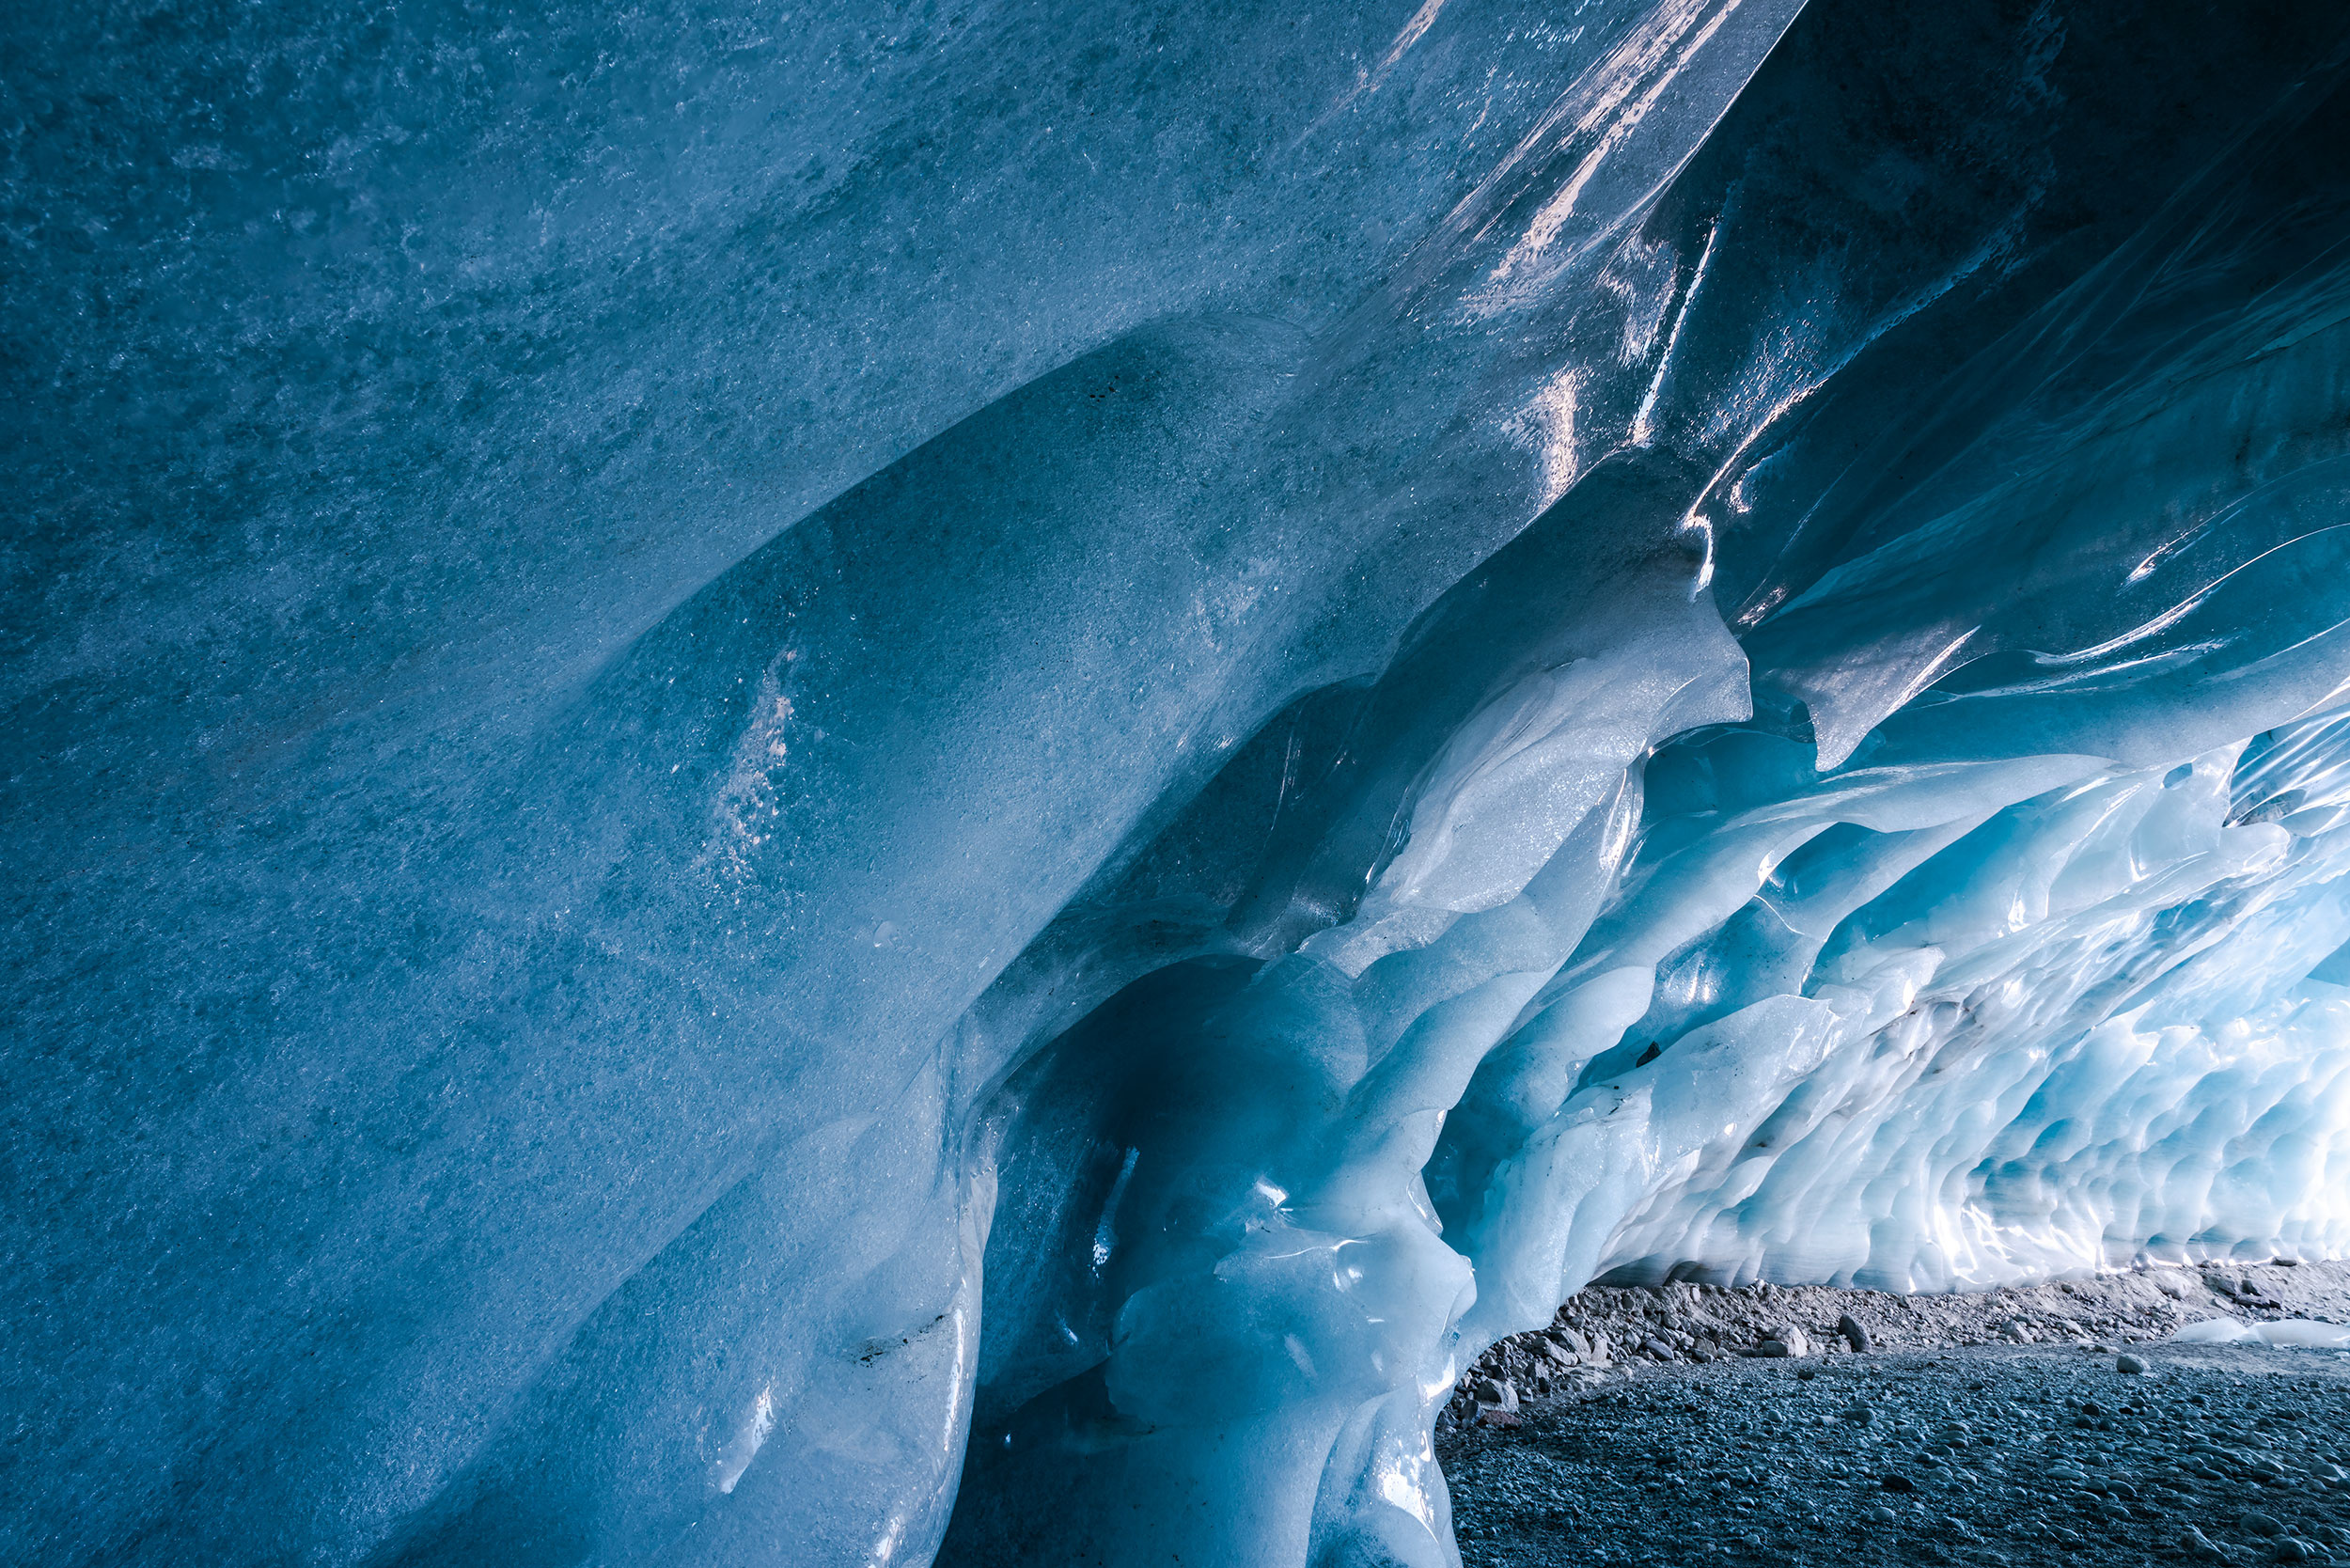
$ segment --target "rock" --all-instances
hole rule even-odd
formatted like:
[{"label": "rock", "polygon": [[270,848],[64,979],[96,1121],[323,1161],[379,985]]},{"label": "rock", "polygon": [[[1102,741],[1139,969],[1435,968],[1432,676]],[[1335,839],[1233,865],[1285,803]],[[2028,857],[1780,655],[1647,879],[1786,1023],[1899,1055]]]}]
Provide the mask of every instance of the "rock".
[{"label": "rock", "polygon": [[1872,1506],[1867,1512],[1866,1517],[1874,1523],[1881,1525],[1892,1525],[1898,1523],[1899,1515],[1896,1511],[1883,1504]]},{"label": "rock", "polygon": [[2140,1357],[2124,1352],[2117,1356],[2116,1371],[2122,1373],[2145,1373],[2148,1369],[2147,1364]]},{"label": "rock", "polygon": [[2219,1560],[2223,1555],[2216,1544],[2206,1537],[2196,1527],[2188,1526],[2182,1539],[2182,1550],[2190,1558],[2210,1560]]},{"label": "rock", "polygon": [[1841,1418],[1847,1422],[1860,1426],[1870,1425],[1873,1419],[1873,1410],[1864,1403],[1856,1401],[1840,1413]]},{"label": "rock", "polygon": [[2276,1541],[2272,1548],[2272,1555],[2276,1560],[2289,1562],[2304,1562],[2313,1560],[2317,1554],[2309,1544],[2288,1535]]},{"label": "rock", "polygon": [[2284,1528],[2281,1521],[2273,1516],[2259,1511],[2248,1510],[2239,1516],[2239,1524],[2248,1532],[2264,1537],[2276,1537],[2281,1535]]},{"label": "rock", "polygon": [[1840,1316],[1837,1325],[1837,1333],[1842,1337],[1852,1351],[1857,1353],[1866,1353],[1872,1349],[1872,1342],[1867,1329],[1850,1312]]},{"label": "rock", "polygon": [[1757,1346],[1757,1355],[1766,1358],[1785,1358],[1791,1356],[1794,1353],[1791,1346],[1785,1341],[1776,1339],[1765,1339]]},{"label": "rock", "polygon": [[1896,1471],[1888,1473],[1881,1479],[1880,1485],[1884,1490],[1899,1494],[1907,1494],[1916,1491],[1916,1482],[1906,1475]]},{"label": "rock", "polygon": [[1469,1391],[1480,1412],[1497,1412],[1514,1417],[1519,1407],[1518,1392],[1513,1381],[1507,1378],[1497,1380],[1481,1376],[1471,1383]]}]

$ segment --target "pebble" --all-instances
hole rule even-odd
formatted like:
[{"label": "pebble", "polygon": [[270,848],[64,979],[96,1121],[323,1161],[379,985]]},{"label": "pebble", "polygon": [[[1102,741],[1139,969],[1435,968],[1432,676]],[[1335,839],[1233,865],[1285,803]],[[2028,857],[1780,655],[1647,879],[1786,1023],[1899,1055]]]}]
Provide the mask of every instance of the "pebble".
[{"label": "pebble", "polygon": [[[1465,1568],[1564,1568],[1591,1561],[1590,1543],[1645,1529],[1661,1508],[1674,1515],[1679,1546],[1632,1556],[1624,1568],[1746,1568],[1745,1536],[1760,1529],[1771,1562],[1835,1568],[2111,1568],[2201,1563],[2350,1562],[2350,1529],[2335,1539],[2334,1512],[2350,1524],[2350,1475],[2327,1484],[2350,1451],[2350,1389],[2314,1359],[2256,1349],[2160,1356],[2159,1377],[2118,1376],[2120,1352],[2100,1366],[2067,1349],[1944,1356],[1899,1349],[1866,1359],[1777,1363],[1735,1355],[1708,1367],[1642,1364],[1621,1380],[1569,1398],[1541,1399],[1520,1380],[1527,1431],[1510,1433],[1466,1421],[1437,1433],[1459,1518],[1482,1533],[1464,1536]],[[1538,1506],[1564,1496],[1579,1499],[1563,1522]],[[2243,1360],[2244,1368],[2205,1364],[2204,1355]]]},{"label": "pebble", "polygon": [[2148,1370],[2147,1363],[2139,1357],[2134,1355],[2123,1353],[2117,1356],[2116,1371],[2122,1373],[2145,1373]]}]

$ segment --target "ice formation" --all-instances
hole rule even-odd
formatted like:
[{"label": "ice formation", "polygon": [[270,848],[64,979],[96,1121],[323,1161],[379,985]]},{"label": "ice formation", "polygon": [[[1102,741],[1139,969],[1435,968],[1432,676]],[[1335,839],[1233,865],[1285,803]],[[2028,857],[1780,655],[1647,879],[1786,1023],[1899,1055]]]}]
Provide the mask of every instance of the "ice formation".
[{"label": "ice formation", "polygon": [[1429,1427],[1460,1366],[1591,1278],[1828,1281],[1938,1292],[2144,1262],[2350,1251],[2350,24],[2334,6],[1981,0],[1408,0],[1313,14],[1274,6],[360,6],[21,8],[6,53],[8,839],[3,1559],[58,1564],[1454,1564]]},{"label": "ice formation", "polygon": [[2298,1318],[2249,1325],[2232,1319],[2209,1318],[2185,1327],[2170,1337],[2172,1342],[2193,1344],[2264,1343],[2274,1346],[2340,1349],[2350,1348],[2350,1328],[2339,1324]]}]

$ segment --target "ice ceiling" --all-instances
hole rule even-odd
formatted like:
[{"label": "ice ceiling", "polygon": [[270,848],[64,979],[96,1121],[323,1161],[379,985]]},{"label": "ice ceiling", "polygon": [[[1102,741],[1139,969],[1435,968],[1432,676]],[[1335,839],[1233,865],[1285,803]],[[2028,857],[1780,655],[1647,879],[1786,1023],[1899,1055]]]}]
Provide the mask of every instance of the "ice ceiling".
[{"label": "ice ceiling", "polygon": [[15,8],[0,53],[7,728],[0,1560],[68,1565],[1450,1564],[1430,1419],[1464,1359],[1599,1275],[1956,1289],[2145,1261],[2350,1249],[2350,20],[2339,7],[2114,0],[1410,0],[1315,10],[1259,4],[187,4]]}]

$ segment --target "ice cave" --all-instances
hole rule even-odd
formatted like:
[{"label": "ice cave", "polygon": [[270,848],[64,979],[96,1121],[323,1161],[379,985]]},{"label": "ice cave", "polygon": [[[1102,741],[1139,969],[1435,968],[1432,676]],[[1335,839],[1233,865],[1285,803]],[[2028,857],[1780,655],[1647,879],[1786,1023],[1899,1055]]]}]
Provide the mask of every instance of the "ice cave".
[{"label": "ice cave", "polygon": [[1470,1368],[1582,1293],[1838,1291],[1934,1299],[2350,1257],[2350,11],[2334,0],[101,0],[8,7],[0,58],[7,908],[0,948],[0,1561],[72,1568],[1460,1567],[1438,1427]]}]

